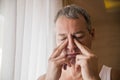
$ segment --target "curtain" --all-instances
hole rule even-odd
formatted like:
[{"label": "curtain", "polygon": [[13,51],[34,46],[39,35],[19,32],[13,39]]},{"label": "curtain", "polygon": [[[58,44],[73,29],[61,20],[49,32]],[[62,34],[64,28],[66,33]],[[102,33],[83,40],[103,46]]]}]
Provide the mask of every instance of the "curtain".
[{"label": "curtain", "polygon": [[62,6],[62,0],[2,0],[0,1],[1,9],[1,13],[4,17],[3,34],[3,39],[1,67],[0,76],[0,80],[36,80],[38,77],[46,72],[48,58],[56,44],[55,45],[55,41],[54,26],[55,28],[54,22],[54,18],[56,13]]}]

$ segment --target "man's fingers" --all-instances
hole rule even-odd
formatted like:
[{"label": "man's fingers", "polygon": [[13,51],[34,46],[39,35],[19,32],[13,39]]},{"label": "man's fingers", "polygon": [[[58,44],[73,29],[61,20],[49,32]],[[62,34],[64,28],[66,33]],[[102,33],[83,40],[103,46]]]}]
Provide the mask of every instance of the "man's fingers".
[{"label": "man's fingers", "polygon": [[77,55],[76,58],[76,66],[84,67],[87,66],[87,62],[89,58],[87,56],[83,55]]},{"label": "man's fingers", "polygon": [[64,69],[66,69],[68,65],[70,67],[71,66],[69,61],[66,55],[64,54],[65,55],[61,55],[53,59],[59,64],[62,64]]},{"label": "man's fingers", "polygon": [[55,60],[57,64],[62,65],[67,64],[67,58],[63,57],[65,56],[60,56],[58,59],[58,57],[55,59],[53,60]]},{"label": "man's fingers", "polygon": [[58,60],[62,58],[66,58],[66,55],[64,54],[62,55],[57,56],[59,57],[54,58],[54,60]]},{"label": "man's fingers", "polygon": [[82,53],[82,54],[87,55],[88,55],[92,54],[91,50],[85,46],[83,45],[75,39],[74,40],[75,43]]},{"label": "man's fingers", "polygon": [[76,58],[76,62],[78,62],[80,60],[84,60],[88,57],[87,56],[81,55],[77,55]]},{"label": "man's fingers", "polygon": [[51,58],[54,58],[60,55],[60,54],[67,44],[67,40],[66,40],[62,43],[56,48],[51,56]]}]

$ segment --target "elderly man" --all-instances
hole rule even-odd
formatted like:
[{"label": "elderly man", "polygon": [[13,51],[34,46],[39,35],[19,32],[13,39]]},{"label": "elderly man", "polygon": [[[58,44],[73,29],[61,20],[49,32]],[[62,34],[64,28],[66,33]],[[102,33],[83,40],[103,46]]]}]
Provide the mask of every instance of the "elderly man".
[{"label": "elderly man", "polygon": [[39,80],[118,80],[119,76],[119,74],[114,70],[109,67],[105,66],[98,66],[98,59],[96,55],[92,52],[91,48],[92,42],[94,38],[94,30],[91,25],[91,22],[90,17],[86,11],[82,8],[78,6],[74,5],[69,5],[60,10],[57,14],[55,19],[56,29],[56,41],[58,46],[54,50],[49,59],[48,64],[49,67],[48,68],[46,74],[40,77]]}]

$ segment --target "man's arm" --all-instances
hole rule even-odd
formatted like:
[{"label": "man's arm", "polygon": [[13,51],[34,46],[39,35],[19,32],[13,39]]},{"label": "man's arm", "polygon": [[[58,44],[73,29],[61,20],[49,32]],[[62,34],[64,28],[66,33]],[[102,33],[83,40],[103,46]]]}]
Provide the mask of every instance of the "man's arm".
[{"label": "man's arm", "polygon": [[111,80],[120,80],[120,70],[114,69],[112,69],[111,74]]},{"label": "man's arm", "polygon": [[40,80],[45,80],[45,74],[41,76],[37,79]]}]

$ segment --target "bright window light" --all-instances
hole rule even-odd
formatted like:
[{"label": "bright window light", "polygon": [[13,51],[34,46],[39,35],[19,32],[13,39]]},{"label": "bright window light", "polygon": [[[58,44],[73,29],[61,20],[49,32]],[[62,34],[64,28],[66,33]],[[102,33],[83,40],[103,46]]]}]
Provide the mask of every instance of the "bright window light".
[{"label": "bright window light", "polygon": [[1,70],[1,66],[2,54],[2,48],[0,48],[0,72]]},{"label": "bright window light", "polygon": [[2,50],[3,38],[3,28],[4,20],[4,16],[0,15],[0,72],[1,74],[1,70],[2,58]]}]

